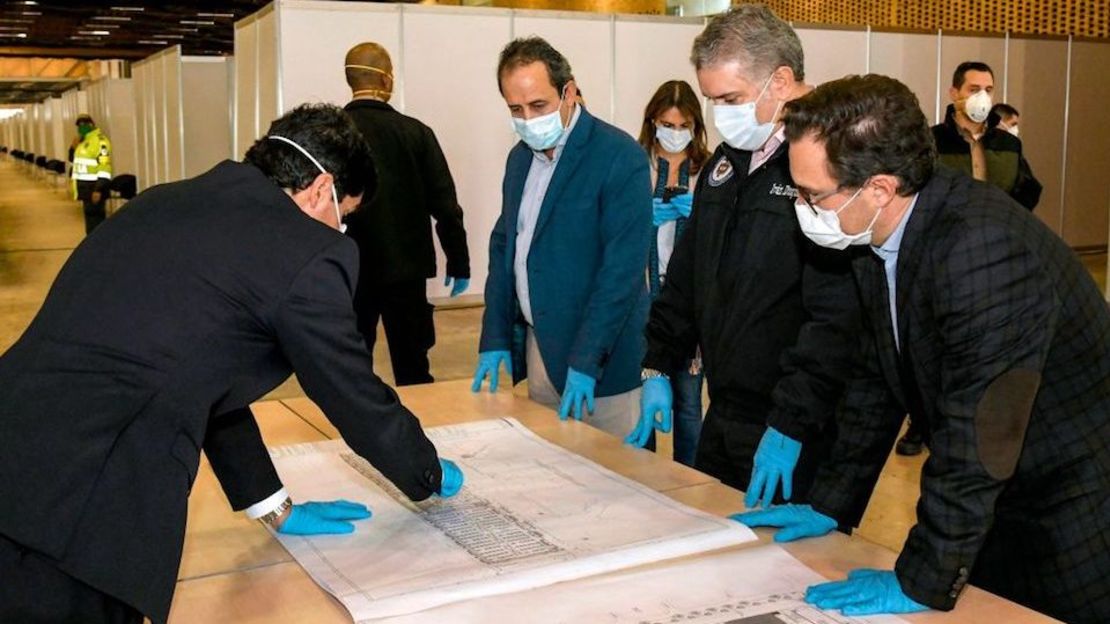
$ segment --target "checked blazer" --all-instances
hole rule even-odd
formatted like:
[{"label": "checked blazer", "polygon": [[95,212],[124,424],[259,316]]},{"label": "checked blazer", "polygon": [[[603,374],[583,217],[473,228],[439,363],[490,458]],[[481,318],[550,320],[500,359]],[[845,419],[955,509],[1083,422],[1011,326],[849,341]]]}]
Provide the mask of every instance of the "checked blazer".
[{"label": "checked blazer", "polygon": [[823,466],[811,493],[813,508],[846,523],[857,524],[863,512],[857,491],[874,486],[907,411],[925,425],[930,455],[923,468],[917,518],[895,567],[902,588],[912,599],[937,609],[951,609],[968,582],[1068,622],[1110,622],[1110,311],[1094,283],[1072,251],[1042,223],[998,189],[941,167],[921,192],[907,224],[897,263],[896,298],[900,352],[894,344],[883,264],[869,249],[857,250],[852,265],[861,291],[866,323],[864,354],[841,407],[839,437],[829,462]]}]

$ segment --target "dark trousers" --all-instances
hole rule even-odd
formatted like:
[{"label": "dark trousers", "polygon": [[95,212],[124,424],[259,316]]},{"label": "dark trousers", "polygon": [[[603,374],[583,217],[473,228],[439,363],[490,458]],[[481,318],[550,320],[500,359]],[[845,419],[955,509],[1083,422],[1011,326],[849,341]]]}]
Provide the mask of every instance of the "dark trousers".
[{"label": "dark trousers", "polygon": [[90,233],[106,219],[106,204],[108,192],[107,188],[101,188],[101,193],[98,202],[92,202],[92,194],[98,187],[98,182],[90,181],[79,181],[77,183],[77,189],[78,199],[82,201],[86,228],[86,235]]},{"label": "dark trousers", "polygon": [[435,381],[430,372],[428,352],[435,343],[435,331],[433,319],[433,306],[427,301],[425,280],[421,279],[384,285],[361,282],[355,297],[355,304],[359,328],[372,352],[376,342],[377,325],[380,318],[384,327],[396,384],[400,386],[429,383]]},{"label": "dark trousers", "polygon": [[[717,478],[727,485],[746,492],[750,481],[756,450],[767,428],[766,415],[762,410],[750,410],[731,408],[711,400],[702,429],[694,467],[700,471]],[[828,457],[835,436],[831,432],[820,439],[803,444],[802,452],[792,478],[792,497],[790,503],[805,503],[808,499],[808,493],[814,481],[819,464]],[[773,500],[777,504],[783,502],[780,485]]]},{"label": "dark trousers", "polygon": [[33,551],[28,550],[0,535],[0,622],[26,624],[142,624],[143,616],[134,608],[63,573],[47,558]]}]

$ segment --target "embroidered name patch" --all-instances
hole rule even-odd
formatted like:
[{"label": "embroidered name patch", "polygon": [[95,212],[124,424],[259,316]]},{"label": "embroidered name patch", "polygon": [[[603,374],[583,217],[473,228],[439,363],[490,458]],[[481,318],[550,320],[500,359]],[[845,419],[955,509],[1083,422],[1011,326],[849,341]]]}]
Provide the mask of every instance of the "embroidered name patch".
[{"label": "embroidered name patch", "polygon": [[727,156],[723,156],[716,164],[710,174],[709,179],[709,184],[714,187],[719,186],[728,180],[733,175],[733,167]]},{"label": "embroidered name patch", "polygon": [[798,191],[795,187],[785,184],[774,183],[770,190],[769,195],[790,197],[796,199],[798,196]]}]

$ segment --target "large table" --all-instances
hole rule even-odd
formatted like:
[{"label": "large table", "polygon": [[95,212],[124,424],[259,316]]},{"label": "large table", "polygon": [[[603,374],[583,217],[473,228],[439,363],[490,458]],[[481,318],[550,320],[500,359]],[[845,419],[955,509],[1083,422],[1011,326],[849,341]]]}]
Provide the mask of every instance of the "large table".
[{"label": "large table", "polygon": [[[202,622],[267,623],[351,623],[344,607],[318,586],[263,527],[230,509],[207,462],[203,460],[191,497],[184,553],[170,621],[178,624]],[[553,412],[512,391],[470,393],[468,380],[400,388],[397,393],[426,427],[506,416],[514,417],[540,436],[683,503],[714,514],[730,514],[741,510],[742,494],[708,476],[649,452],[623,445],[620,440],[580,422],[560,422]],[[861,538],[835,534],[785,545],[787,551],[824,576],[838,579],[856,567],[892,568],[897,554]],[[338,433],[312,401],[302,398],[257,403],[253,407],[267,444],[274,446],[339,438]],[[926,613],[903,617],[912,622],[1005,622],[1013,624],[1056,621],[976,588],[968,587],[954,611],[947,613]],[[758,528],[759,544],[770,542],[772,532]],[[372,521],[358,530],[373,530]]]}]

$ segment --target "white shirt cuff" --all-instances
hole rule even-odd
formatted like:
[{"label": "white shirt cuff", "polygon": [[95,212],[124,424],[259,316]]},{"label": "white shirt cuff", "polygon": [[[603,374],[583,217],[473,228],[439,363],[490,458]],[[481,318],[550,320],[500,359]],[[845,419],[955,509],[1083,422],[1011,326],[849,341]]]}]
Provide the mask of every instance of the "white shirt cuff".
[{"label": "white shirt cuff", "polygon": [[244,512],[249,519],[256,520],[277,509],[289,496],[283,486],[273,494],[259,502],[256,503],[247,508]]}]

